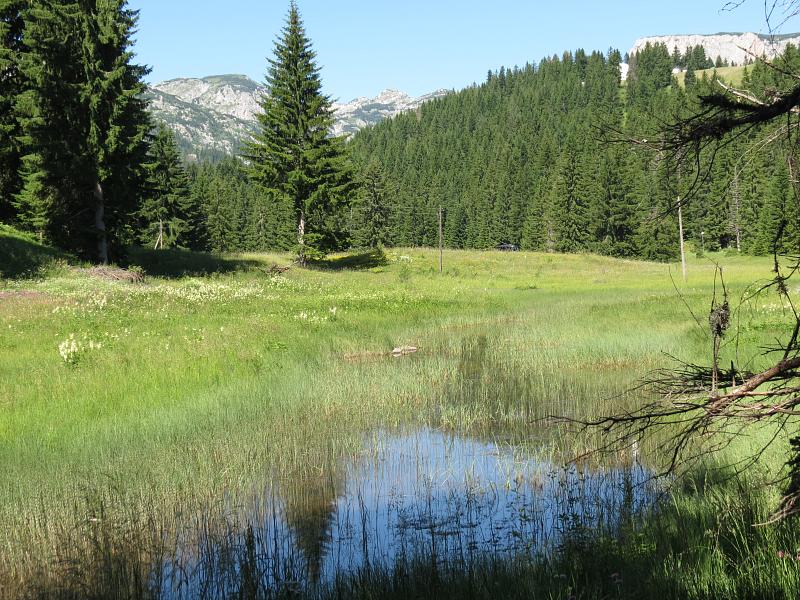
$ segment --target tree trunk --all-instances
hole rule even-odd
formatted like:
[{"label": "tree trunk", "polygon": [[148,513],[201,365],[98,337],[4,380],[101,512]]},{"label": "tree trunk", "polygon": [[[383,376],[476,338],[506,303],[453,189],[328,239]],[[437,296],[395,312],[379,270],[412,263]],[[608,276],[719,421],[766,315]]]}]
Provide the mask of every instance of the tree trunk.
[{"label": "tree trunk", "polygon": [[103,264],[108,264],[109,260],[108,251],[108,245],[106,227],[104,220],[105,215],[104,194],[102,187],[99,181],[95,185],[93,193],[95,201],[94,212],[94,225],[97,232],[97,251],[99,261]]},{"label": "tree trunk", "polygon": [[305,219],[305,213],[301,209],[300,213],[298,225],[298,234],[299,256],[298,256],[301,266],[306,266],[305,238],[305,228],[306,224]]}]

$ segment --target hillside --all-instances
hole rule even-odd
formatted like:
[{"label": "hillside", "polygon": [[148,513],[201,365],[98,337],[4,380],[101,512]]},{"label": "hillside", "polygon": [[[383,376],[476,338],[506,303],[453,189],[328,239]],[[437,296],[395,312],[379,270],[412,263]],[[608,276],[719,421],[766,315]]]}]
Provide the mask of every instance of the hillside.
[{"label": "hillside", "polygon": [[198,102],[192,102],[153,87],[146,94],[151,114],[156,120],[165,122],[174,132],[178,143],[188,160],[193,161],[205,159],[215,160],[236,153],[243,142],[248,139],[255,130],[255,122],[236,117],[202,105]]},{"label": "hillside", "polygon": [[[243,142],[248,139],[257,128],[256,117],[259,111],[259,99],[264,92],[263,86],[244,75],[231,74],[196,78],[179,78],[153,84],[147,94],[153,116],[167,124],[176,132],[180,146],[189,160],[216,159],[237,153]],[[755,56],[773,58],[784,50],[788,43],[800,45],[800,33],[772,37],[751,33],[718,33],[643,37],[637,40],[629,51],[630,55],[636,54],[648,44],[665,44],[670,51],[677,47],[681,53],[692,47],[702,46],[710,59],[714,60],[718,57],[732,65],[741,65]],[[427,101],[447,95],[448,90],[439,90],[416,98],[398,90],[388,89],[373,97],[360,97],[347,102],[334,102],[336,120],[332,133],[336,135],[352,135],[364,128],[407,111],[415,111]],[[628,65],[624,63],[620,65],[622,81],[627,78]],[[727,77],[736,83],[736,75]]]},{"label": "hillside", "polygon": [[[264,91],[264,87],[243,75],[220,75],[202,78],[179,78],[152,85],[147,94],[153,116],[171,127],[176,134],[180,145],[189,160],[216,159],[237,153],[242,144],[257,130],[257,115],[260,110],[259,100]],[[332,133],[336,135],[352,135],[362,128],[403,112],[418,109],[423,103],[449,93],[441,90],[415,98],[397,90],[386,90],[373,98],[358,98],[346,103],[334,103],[336,121]]]},{"label": "hillside", "polygon": [[[696,78],[700,80],[703,76],[710,78],[715,75],[729,84],[737,87],[741,85],[747,67],[741,66],[735,67],[720,67],[712,69],[705,69],[696,71]],[[685,72],[675,73],[676,79],[681,86],[685,86]]]},{"label": "hillside", "polygon": [[[489,81],[424,106],[418,115],[401,115],[357,134],[352,149],[362,164],[379,160],[392,196],[393,243],[404,245],[435,244],[439,206],[445,208],[445,244],[459,248],[487,248],[510,242],[525,249],[564,252],[589,252],[669,260],[678,253],[678,225],[672,208],[677,195],[685,192],[691,176],[677,182],[673,165],[654,161],[646,149],[604,142],[605,138],[634,137],[647,139],[662,129],[665,117],[690,111],[698,96],[711,92],[702,79],[684,94],[673,88],[672,55],[661,45],[640,51],[622,94],[619,54],[566,53],[523,69],[499,70]],[[683,210],[686,237],[697,250],[734,248],[756,253],[769,252],[778,222],[770,216],[779,211],[787,179],[783,151],[770,145],[737,171],[737,161],[757,131],[722,146],[716,154],[701,156],[702,185],[693,191],[693,202]],[[750,67],[751,78],[764,88],[788,85],[777,79],[774,70],[759,64]],[[739,172],[740,184],[731,191],[730,173]],[[800,237],[800,228],[793,227],[785,242]],[[740,77],[742,70],[730,69],[725,74]]]},{"label": "hillside", "polygon": [[61,259],[66,259],[66,255],[61,251],[41,243],[31,234],[20,231],[10,226],[0,223],[0,278],[10,278],[27,277],[39,275],[55,261]]}]

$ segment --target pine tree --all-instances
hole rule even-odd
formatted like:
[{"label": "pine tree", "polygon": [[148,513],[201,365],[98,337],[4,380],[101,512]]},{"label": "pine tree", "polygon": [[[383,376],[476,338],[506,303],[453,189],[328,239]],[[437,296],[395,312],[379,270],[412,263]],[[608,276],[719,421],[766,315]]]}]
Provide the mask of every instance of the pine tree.
[{"label": "pine tree", "polygon": [[692,66],[689,66],[685,73],[684,82],[685,88],[689,89],[694,86],[697,82],[695,70]]},{"label": "pine tree", "polygon": [[553,180],[550,199],[552,212],[551,217],[554,233],[555,242],[554,249],[559,252],[574,252],[585,251],[588,234],[587,229],[587,203],[584,197],[579,193],[578,164],[577,157],[570,152],[561,157],[556,166],[556,174]]},{"label": "pine tree", "polygon": [[361,178],[361,191],[354,212],[353,244],[358,247],[365,247],[374,248],[388,244],[389,238],[388,230],[390,217],[390,210],[384,172],[377,161],[373,161],[368,165]]},{"label": "pine tree", "polygon": [[20,163],[22,150],[18,140],[20,133],[15,108],[16,97],[23,91],[24,81],[20,73],[18,64],[19,54],[22,50],[23,10],[24,3],[20,0],[0,0],[0,220],[11,220],[15,212],[12,201],[13,197],[18,193],[21,186],[19,175]]},{"label": "pine tree", "polygon": [[304,264],[310,252],[331,250],[344,245],[346,241],[343,207],[349,200],[348,195],[353,185],[342,139],[328,136],[333,123],[332,102],[322,91],[320,72],[315,63],[316,55],[306,34],[296,4],[292,1],[282,36],[275,44],[275,58],[271,59],[266,80],[267,92],[261,104],[263,112],[259,117],[261,130],[249,146],[247,153],[253,179],[262,185],[277,203],[287,202],[293,206],[297,224],[298,256]]},{"label": "pine tree", "polygon": [[143,98],[146,68],[131,63],[131,40],[139,14],[127,8],[126,0],[31,0],[26,15],[19,70],[31,84],[17,103],[27,148],[22,167],[24,184],[16,205],[32,224],[38,223],[51,241],[104,263],[109,261],[110,250],[127,242],[126,230],[134,217],[143,183],[143,170],[150,124]]},{"label": "pine tree", "polygon": [[190,193],[188,177],[180,158],[173,133],[164,124],[159,124],[158,130],[152,143],[145,168],[147,172],[148,193],[139,211],[143,226],[139,239],[146,244],[153,244],[155,248],[174,247],[197,247],[199,220],[193,199]]}]

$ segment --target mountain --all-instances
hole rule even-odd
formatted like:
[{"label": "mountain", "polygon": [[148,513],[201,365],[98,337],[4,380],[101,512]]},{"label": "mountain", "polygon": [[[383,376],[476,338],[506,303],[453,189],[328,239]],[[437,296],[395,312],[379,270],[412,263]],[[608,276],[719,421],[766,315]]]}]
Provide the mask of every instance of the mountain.
[{"label": "mountain", "polygon": [[[152,85],[146,95],[150,103],[151,114],[157,119],[163,121],[175,131],[179,144],[190,160],[215,159],[236,153],[244,142],[257,130],[257,115],[260,110],[259,101],[265,88],[244,75],[221,75],[202,78],[179,78]],[[418,109],[424,102],[446,95],[447,91],[441,90],[416,98],[396,90],[385,90],[374,98],[358,98],[347,103],[333,103],[336,120],[332,133],[336,135],[351,135],[363,128],[403,112]]]},{"label": "mountain", "polygon": [[705,49],[706,54],[712,61],[719,57],[730,64],[741,65],[756,58],[764,56],[768,59],[772,59],[783,51],[789,43],[800,47],[800,34],[788,34],[776,36],[769,36],[752,33],[719,33],[715,34],[705,34],[671,35],[639,38],[629,52],[632,56],[644,48],[647,43],[654,44],[664,43],[671,53],[676,46],[682,54],[688,47],[701,46]]},{"label": "mountain", "polygon": [[333,130],[336,135],[353,134],[367,126],[376,124],[384,119],[392,117],[403,112],[417,110],[424,102],[444,96],[450,92],[441,90],[415,98],[403,92],[391,89],[387,89],[374,98],[358,98],[346,103],[334,103],[334,109],[336,120]]},{"label": "mountain", "polygon": [[207,77],[202,79],[190,78],[175,79],[156,84],[152,88],[176,97],[186,102],[199,105],[245,121],[254,121],[259,110],[259,100],[264,88],[246,76],[242,75],[223,75]]},{"label": "mountain", "polygon": [[202,105],[197,102],[186,101],[177,96],[162,91],[154,87],[147,91],[145,96],[149,101],[149,109],[155,120],[163,121],[175,132],[178,143],[188,160],[198,160],[205,159],[216,160],[234,154],[251,135],[255,129],[255,122],[220,112]]}]

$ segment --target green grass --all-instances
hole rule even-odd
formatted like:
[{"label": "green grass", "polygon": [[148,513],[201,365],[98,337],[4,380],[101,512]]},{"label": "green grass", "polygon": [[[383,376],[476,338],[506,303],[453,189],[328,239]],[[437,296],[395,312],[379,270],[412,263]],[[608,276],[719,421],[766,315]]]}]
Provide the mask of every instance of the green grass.
[{"label": "green grass", "polygon": [[[290,266],[286,255],[215,256],[137,251],[129,261],[148,274],[143,285],[108,281],[66,269],[27,279],[0,282],[0,462],[0,585],[20,593],[37,581],[49,596],[69,573],[80,586],[107,589],[129,585],[148,562],[144,552],[158,532],[176,527],[176,515],[196,514],[226,495],[254,488],[269,472],[279,479],[353,451],[364,431],[417,424],[484,435],[503,430],[521,443],[534,438],[547,456],[569,457],[597,442],[588,437],[565,439],[554,427],[532,437],[546,414],[598,415],[638,400],[636,394],[623,394],[640,375],[670,363],[667,354],[705,362],[710,344],[689,315],[668,275],[680,276],[675,266],[582,255],[446,251],[444,273],[439,275],[436,251],[397,248],[384,256],[335,257],[311,268],[275,273],[272,265]],[[792,532],[750,529],[775,499],[767,492],[745,495],[720,483],[700,495],[688,487],[659,518],[631,530],[633,544],[614,536],[597,539],[601,554],[587,547],[540,565],[494,565],[498,583],[525,573],[527,589],[540,589],[549,580],[555,597],[566,597],[581,585],[582,597],[613,597],[608,568],[625,569],[630,591],[669,590],[673,597],[732,597],[786,571],[774,584],[776,598],[796,584],[796,567],[776,558],[777,544],[789,544]],[[762,297],[741,308],[739,352],[749,354],[784,333],[791,317],[773,297]],[[770,276],[768,259],[717,255],[735,300],[755,280]],[[708,306],[715,268],[709,260],[694,259],[682,294],[702,320]],[[371,586],[352,580],[347,595],[375,597],[382,586],[401,597],[410,591],[385,573],[370,578]],[[101,556],[84,571],[55,569],[54,557],[73,565],[76,557]],[[84,534],[83,525],[101,511],[115,527]],[[752,475],[756,482],[774,475],[782,457],[779,452]],[[392,348],[406,344],[417,346],[421,352],[401,360],[390,357]],[[735,560],[753,561],[764,569],[760,574],[736,568]],[[113,569],[108,561],[122,555],[134,562]],[[724,349],[726,361],[737,349],[732,345]],[[730,457],[747,450],[744,440]]]},{"label": "green grass", "polygon": [[35,237],[0,223],[0,266],[0,279],[26,278],[44,274],[51,269],[58,268],[59,262],[67,258],[63,253],[40,243]]},{"label": "green grass", "polygon": [[[734,67],[721,67],[695,71],[697,80],[701,80],[704,75],[710,80],[716,72],[718,78],[735,87],[741,86],[747,67],[743,66],[736,66]],[[675,75],[678,82],[681,87],[685,87],[685,71]]]}]

